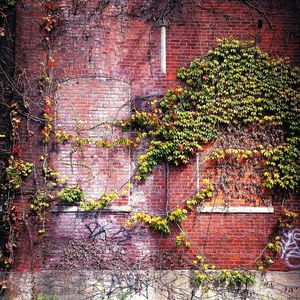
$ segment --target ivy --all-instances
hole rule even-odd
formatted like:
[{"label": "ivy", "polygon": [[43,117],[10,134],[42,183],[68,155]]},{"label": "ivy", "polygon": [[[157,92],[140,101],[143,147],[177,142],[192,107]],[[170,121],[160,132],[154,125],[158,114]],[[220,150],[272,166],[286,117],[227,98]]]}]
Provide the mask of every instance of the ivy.
[{"label": "ivy", "polygon": [[205,199],[210,199],[213,195],[213,193],[215,189],[214,185],[207,179],[204,179],[204,183],[205,185],[202,189],[189,199],[186,201],[186,205],[188,209],[192,210],[194,206],[200,205]]},{"label": "ivy", "polygon": [[[158,216],[152,216],[145,212],[144,211],[139,213],[133,214],[131,217],[132,220],[128,222],[128,225],[131,226],[135,223],[139,223],[140,222],[144,223],[156,231],[167,235],[171,233],[171,228],[172,224],[181,222],[188,218],[188,214],[196,205],[200,205],[203,200],[211,198],[213,195],[214,187],[206,178],[204,181],[205,186],[198,192],[193,195],[188,199],[184,202],[182,207],[178,206],[171,210],[169,215],[165,218]],[[179,246],[183,244],[183,238],[185,238],[185,233],[181,231],[181,234],[176,237],[176,245]],[[186,240],[184,243],[187,248],[191,247],[190,241]]]},{"label": "ivy", "polygon": [[[267,141],[262,141],[263,145],[258,143],[259,138],[239,148],[233,146],[213,149],[206,159],[213,160],[225,160],[243,163],[252,160],[259,164],[261,168],[262,187],[272,190],[297,191],[300,182],[299,117],[299,102],[300,98],[299,87],[300,69],[291,66],[289,60],[284,58],[273,59],[261,51],[252,42],[243,42],[232,39],[221,39],[216,48],[208,52],[207,56],[197,59],[186,67],[180,69],[177,76],[182,82],[182,87],[169,90],[162,99],[152,101],[147,111],[134,111],[130,118],[119,123],[123,131],[135,130],[137,134],[136,142],[140,143],[143,139],[147,139],[145,152],[138,156],[136,180],[145,180],[158,164],[166,160],[173,165],[187,164],[194,155],[201,150],[204,144],[215,142],[224,132],[229,132],[233,127],[255,130],[264,130],[271,135]],[[151,228],[164,234],[170,234],[174,222],[178,225],[180,232],[176,237],[176,245],[190,248],[191,242],[179,224],[187,218],[190,211],[204,200],[213,197],[216,185],[205,179],[205,186],[179,206],[167,213],[165,219],[161,216],[153,216],[145,212],[134,214],[131,219],[135,222],[142,222]],[[195,284],[208,290],[217,284],[239,288],[254,284],[254,275],[248,272],[221,270],[215,276],[207,270],[216,268],[205,263],[203,256],[198,256],[193,265],[198,268],[195,272]],[[281,252],[279,229],[290,227],[295,221],[297,214],[284,210],[272,235],[257,263],[258,271],[273,264],[276,256]]]},{"label": "ivy", "polygon": [[174,165],[187,164],[197,151],[201,151],[203,144],[214,142],[228,126],[266,126],[276,128],[280,127],[284,133],[284,143],[271,145],[266,149],[230,149],[217,154],[215,158],[223,158],[230,153],[245,158],[255,155],[260,155],[264,162],[263,184],[266,188],[273,189],[295,190],[299,186],[300,176],[299,133],[300,128],[299,113],[299,97],[300,69],[292,66],[287,58],[270,58],[268,54],[261,51],[251,42],[244,42],[230,38],[219,40],[218,45],[215,49],[209,51],[206,56],[196,59],[189,65],[179,70],[177,76],[182,83],[181,87],[169,90],[161,100],[152,100],[149,111],[134,111],[130,119],[121,122],[121,127],[125,131],[134,129],[141,137],[148,139],[148,145],[145,153],[139,156],[136,180],[145,180],[158,164],[165,160]]},{"label": "ivy", "polygon": [[23,179],[27,177],[32,173],[33,165],[33,164],[29,162],[25,162],[25,161],[19,158],[15,158],[14,156],[11,156],[9,160],[9,164],[7,168],[6,169],[7,183],[5,187],[6,188],[12,190],[16,190],[20,188],[22,183]]},{"label": "ivy", "polygon": [[94,200],[82,201],[81,200],[80,205],[85,211],[98,210],[102,209],[108,206],[111,201],[118,198],[119,194],[118,195],[118,191],[111,191],[107,194],[105,194],[101,196],[99,200]]},{"label": "ivy", "polygon": [[276,187],[286,190],[292,190],[298,188],[300,180],[300,152],[296,145],[292,144],[287,144],[285,145],[280,145],[272,149],[262,150],[263,155],[266,159],[265,164],[265,171],[263,175],[264,182],[263,183],[264,186],[270,189]]},{"label": "ivy", "polygon": [[84,209],[85,211],[100,210],[109,206],[113,200],[117,199],[123,195],[128,195],[129,191],[132,186],[130,183],[126,183],[128,184],[122,186],[120,189],[116,190],[110,191],[107,193],[102,194],[97,200],[91,199],[88,200],[84,198],[79,202],[80,207]]},{"label": "ivy", "polygon": [[255,282],[255,276],[249,272],[240,272],[237,270],[231,271],[225,270],[227,269],[222,269],[219,274],[218,277],[218,281],[221,283],[240,288],[242,285],[249,286],[254,284]]},{"label": "ivy", "polygon": [[150,215],[145,212],[141,212],[134,215],[132,217],[133,220],[139,222],[143,222],[147,224],[150,228],[155,229],[155,230],[164,234],[170,234],[171,232],[171,230],[168,224],[167,220],[159,216],[152,216]]},{"label": "ivy", "polygon": [[195,261],[194,259],[193,264],[196,269],[194,272],[194,281],[197,286],[203,286],[205,293],[212,289],[216,287],[217,285],[227,287],[232,287],[240,289],[244,286],[246,288],[254,284],[255,282],[255,276],[251,272],[247,271],[232,270],[222,269],[218,271],[213,271],[217,268],[213,265],[206,264],[204,257],[201,255],[197,255]]},{"label": "ivy", "polygon": [[62,189],[58,194],[58,200],[64,204],[67,205],[75,205],[81,201],[85,199],[85,194],[80,187],[73,185],[69,186],[67,186]]}]

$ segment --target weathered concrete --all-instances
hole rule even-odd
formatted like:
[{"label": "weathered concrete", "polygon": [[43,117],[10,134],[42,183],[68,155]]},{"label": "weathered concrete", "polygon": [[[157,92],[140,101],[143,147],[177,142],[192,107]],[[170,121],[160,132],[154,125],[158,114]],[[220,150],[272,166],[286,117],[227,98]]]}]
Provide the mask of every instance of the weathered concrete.
[{"label": "weathered concrete", "polygon": [[193,287],[193,271],[189,270],[154,270],[126,271],[119,270],[109,271],[105,270],[101,271],[81,271],[79,270],[75,272],[61,271],[50,271],[15,273],[10,273],[10,282],[9,291],[5,299],[16,300],[23,300],[36,299],[33,297],[42,296],[56,296],[56,299],[63,300],[100,299],[126,299],[137,300],[141,299],[158,300],[181,299],[272,299],[280,300],[289,299],[300,299],[300,271],[288,272],[267,272],[264,274],[256,273],[256,284],[252,287],[245,287],[238,289],[219,285],[207,292],[206,293],[202,287],[198,288]]}]

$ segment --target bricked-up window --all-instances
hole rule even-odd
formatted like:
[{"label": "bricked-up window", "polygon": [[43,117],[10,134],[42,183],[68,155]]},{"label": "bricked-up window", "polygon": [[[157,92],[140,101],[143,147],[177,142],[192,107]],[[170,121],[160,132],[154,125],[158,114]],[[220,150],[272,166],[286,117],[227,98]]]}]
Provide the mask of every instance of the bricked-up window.
[{"label": "bricked-up window", "polygon": [[[118,131],[107,124],[123,118],[128,117],[130,108],[129,100],[130,94],[130,86],[126,83],[115,80],[103,78],[81,78],[64,81],[60,83],[56,96],[56,107],[57,111],[56,126],[57,130],[61,129],[84,138],[90,138],[94,141],[106,139],[111,141],[118,136]],[[74,143],[60,144],[58,151],[54,160],[56,169],[60,172],[62,176],[68,176],[70,179],[69,184],[78,184],[84,191],[88,198],[93,199],[97,199],[104,193],[119,188],[130,179],[130,159],[129,150],[123,146],[119,146],[115,148],[96,147],[93,141],[80,149],[75,149]],[[128,197],[125,196],[120,200],[118,204],[128,204]]]},{"label": "bricked-up window", "polygon": [[[216,148],[224,149],[231,148],[233,152],[236,149],[255,149],[257,144],[271,143],[272,134],[265,129],[259,129],[255,127],[245,128],[234,128],[230,127],[213,143],[202,145],[202,150],[198,152],[188,165],[179,168],[175,167],[170,167],[170,173],[168,177],[169,185],[169,197],[170,203],[174,206],[179,205],[182,199],[189,198],[191,191],[199,191],[204,185],[204,180],[208,179],[214,184],[215,188],[214,196],[204,201],[198,209],[199,212],[209,212],[256,213],[273,213],[274,210],[271,202],[271,196],[261,184],[262,178],[262,166],[259,157],[250,159],[239,158],[239,159],[216,160],[206,159],[213,153]],[[280,132],[277,132],[277,136],[280,136]]]}]

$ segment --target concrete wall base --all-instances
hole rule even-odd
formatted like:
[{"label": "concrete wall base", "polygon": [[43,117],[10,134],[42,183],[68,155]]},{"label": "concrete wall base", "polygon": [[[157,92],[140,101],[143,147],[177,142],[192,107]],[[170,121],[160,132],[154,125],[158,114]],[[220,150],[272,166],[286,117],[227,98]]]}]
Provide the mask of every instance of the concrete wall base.
[{"label": "concrete wall base", "polygon": [[153,270],[127,271],[118,270],[110,271],[106,270],[100,271],[79,271],[52,271],[30,272],[13,272],[9,274],[9,285],[8,290],[3,299],[21,300],[38,299],[80,300],[85,299],[110,299],[123,300],[128,299],[132,300],[147,299],[151,300],[210,299],[218,299],[222,300],[227,299],[274,299],[278,300],[289,299],[300,299],[300,271],[286,272],[275,272],[257,273],[255,286],[249,287],[245,287],[238,289],[219,285],[206,292],[203,287],[195,288],[193,285],[193,271],[189,270]]}]

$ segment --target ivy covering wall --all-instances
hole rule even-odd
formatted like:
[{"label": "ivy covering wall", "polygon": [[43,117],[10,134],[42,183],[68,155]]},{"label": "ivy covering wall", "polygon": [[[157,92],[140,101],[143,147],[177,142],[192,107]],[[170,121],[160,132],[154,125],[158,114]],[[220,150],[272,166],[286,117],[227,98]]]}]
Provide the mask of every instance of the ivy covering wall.
[{"label": "ivy covering wall", "polygon": [[165,159],[173,165],[187,164],[197,151],[201,151],[203,143],[211,143],[229,126],[255,126],[282,130],[282,138],[276,143],[265,145],[256,145],[256,148],[247,149],[247,145],[241,149],[222,149],[216,151],[214,158],[223,158],[229,155],[243,157],[260,156],[264,165],[263,184],[266,188],[273,189],[295,190],[299,187],[300,173],[299,131],[300,127],[299,112],[299,67],[292,67],[288,59],[282,58],[274,59],[258,49],[252,42],[243,42],[232,39],[222,39],[214,50],[210,50],[207,56],[195,60],[190,65],[179,70],[177,77],[182,81],[182,86],[168,91],[164,99],[152,101],[149,111],[135,111],[130,120],[122,122],[123,129],[132,128],[140,132],[136,139],[148,138],[150,143],[145,154],[141,155],[138,162],[139,167],[136,179],[145,179],[148,174],[153,171],[156,165]]}]

